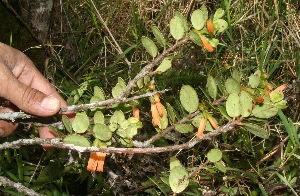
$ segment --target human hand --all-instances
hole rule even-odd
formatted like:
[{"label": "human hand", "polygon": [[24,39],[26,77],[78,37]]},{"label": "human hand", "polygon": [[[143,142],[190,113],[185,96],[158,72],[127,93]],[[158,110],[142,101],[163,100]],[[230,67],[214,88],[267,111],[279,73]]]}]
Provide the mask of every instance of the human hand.
[{"label": "human hand", "polygon": [[[51,116],[57,113],[61,107],[66,107],[67,103],[47,80],[37,69],[29,58],[23,53],[7,45],[0,43],[0,97],[1,97],[9,101],[23,111],[31,114],[44,117]],[[17,128],[17,123],[0,120],[0,136],[6,136],[12,133]],[[40,130],[40,137],[45,138],[52,138],[56,136],[48,127],[42,127]],[[11,112],[17,109],[12,105],[5,105],[0,108],[0,112]],[[0,105],[1,107],[1,99],[0,101]]]}]

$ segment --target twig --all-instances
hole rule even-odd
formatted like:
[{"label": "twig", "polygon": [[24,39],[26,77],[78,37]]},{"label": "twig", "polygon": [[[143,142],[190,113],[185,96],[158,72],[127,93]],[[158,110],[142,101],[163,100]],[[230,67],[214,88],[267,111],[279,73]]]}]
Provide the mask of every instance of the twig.
[{"label": "twig", "polygon": [[[135,147],[149,147],[153,142],[162,137],[171,131],[175,128],[175,124],[168,127],[164,130],[151,137],[151,138],[146,141],[142,142],[137,141],[133,141]],[[200,112],[201,111],[197,111],[191,114],[186,117],[185,117],[176,123],[177,124],[181,124],[186,122],[190,120],[194,117],[198,115]]]},{"label": "twig", "polygon": [[165,50],[159,55],[150,63],[145,66],[134,78],[130,81],[129,82],[125,88],[121,93],[119,96],[120,97],[126,97],[130,93],[131,89],[135,87],[137,82],[139,79],[144,77],[149,74],[152,68],[156,65],[163,59],[165,55],[174,50],[189,40],[189,36],[187,35],[185,35],[182,39],[169,48]]},{"label": "twig", "polygon": [[166,92],[170,90],[171,89],[164,89],[166,90],[151,92],[149,92],[145,94],[136,96],[130,98],[120,97],[115,98],[106,100],[105,101],[101,101],[88,104],[76,105],[69,106],[65,108],[62,108],[60,112],[68,112],[73,111],[73,112],[77,111],[90,109],[102,106],[106,106],[118,103],[124,103],[136,100],[143,98],[149,97],[154,95],[158,93],[161,94]]},{"label": "twig", "polygon": [[22,119],[35,118],[35,116],[30,115],[23,112],[0,112],[0,119],[3,120],[8,120],[13,122],[17,119]]},{"label": "twig", "polygon": [[189,149],[193,147],[198,143],[203,140],[207,140],[226,132],[227,132],[233,129],[235,125],[239,124],[240,122],[239,120],[235,120],[230,122],[222,127],[203,135],[201,138],[195,138],[188,142],[178,145],[169,146],[165,147],[141,148],[122,148],[110,147],[106,148],[86,147],[76,146],[72,144],[67,144],[63,143],[61,138],[55,138],[49,139],[51,138],[44,139],[40,138],[28,139],[22,139],[11,142],[6,142],[0,145],[0,150],[5,149],[16,149],[22,146],[27,145],[42,145],[49,144],[57,148],[73,150],[79,152],[103,152],[108,153],[131,154],[144,154],[157,153],[174,151],[184,149]]},{"label": "twig", "polygon": [[0,176],[0,182],[1,182],[3,186],[10,187],[14,188],[15,189],[20,193],[23,193],[30,196],[41,196],[41,194],[39,194],[33,190],[26,187],[20,183],[17,183],[10,180],[2,176]]}]

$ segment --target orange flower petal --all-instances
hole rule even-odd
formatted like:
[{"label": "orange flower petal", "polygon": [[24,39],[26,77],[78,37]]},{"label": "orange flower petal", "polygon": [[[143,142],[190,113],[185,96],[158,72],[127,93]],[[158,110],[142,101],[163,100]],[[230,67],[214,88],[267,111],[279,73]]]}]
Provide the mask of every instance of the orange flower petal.
[{"label": "orange flower petal", "polygon": [[164,115],[163,104],[162,106],[161,102],[159,102],[155,103],[155,104],[160,117],[162,117]]},{"label": "orange flower petal", "polygon": [[90,158],[88,162],[87,170],[93,172],[97,171],[99,172],[103,172],[104,163],[105,159],[106,153],[100,152],[91,152],[90,154]]},{"label": "orange flower petal", "polygon": [[207,24],[207,30],[211,33],[215,32],[214,31],[214,28],[213,23],[211,19],[208,19],[207,22],[206,26]]},{"label": "orange flower petal", "polygon": [[212,117],[208,118],[208,119],[210,123],[213,127],[215,129],[217,129],[219,127],[216,120]]},{"label": "orange flower petal", "polygon": [[206,125],[207,119],[204,117],[202,117],[202,118],[199,125],[197,135],[196,133],[196,137],[201,138],[204,132]]},{"label": "orange flower petal", "polygon": [[134,107],[133,110],[133,117],[139,120],[140,120],[139,109],[140,108]]},{"label": "orange flower petal", "polygon": [[151,104],[152,121],[153,126],[155,127],[159,125],[159,114],[157,109],[156,104]]},{"label": "orange flower petal", "polygon": [[203,44],[204,48],[207,48],[205,49],[209,52],[213,52],[214,50],[214,48],[212,46],[203,35],[199,34],[199,36]]}]

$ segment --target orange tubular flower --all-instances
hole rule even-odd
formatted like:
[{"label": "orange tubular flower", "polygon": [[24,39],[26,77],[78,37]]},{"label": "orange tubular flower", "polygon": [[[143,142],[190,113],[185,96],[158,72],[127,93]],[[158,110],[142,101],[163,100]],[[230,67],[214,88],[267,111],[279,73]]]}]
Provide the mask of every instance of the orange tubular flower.
[{"label": "orange tubular flower", "polygon": [[106,153],[100,152],[92,152],[91,151],[90,156],[88,163],[87,170],[93,172],[97,171],[99,172],[103,172],[103,168],[105,159]]},{"label": "orange tubular flower", "polygon": [[204,132],[206,125],[207,119],[204,117],[202,117],[202,118],[199,125],[197,135],[196,133],[196,137],[201,138]]},{"label": "orange tubular flower", "polygon": [[205,49],[209,52],[213,52],[214,50],[214,48],[212,46],[203,35],[199,34],[199,36],[202,42]]},{"label": "orange tubular flower", "polygon": [[207,26],[207,30],[211,33],[215,32],[214,31],[214,28],[213,23],[211,19],[208,19],[206,25]]},{"label": "orange tubular flower", "polygon": [[133,110],[133,117],[137,119],[138,120],[140,120],[139,109],[140,108],[134,107]]},{"label": "orange tubular flower", "polygon": [[208,118],[208,119],[210,123],[213,127],[215,129],[217,129],[219,127],[216,120],[212,117]]},{"label": "orange tubular flower", "polygon": [[157,109],[156,104],[151,104],[152,121],[153,126],[155,127],[159,125],[159,114]]},{"label": "orange tubular flower", "polygon": [[157,109],[159,115],[161,118],[164,114],[163,106],[162,106],[161,102],[157,102],[156,104],[155,102],[155,105]]}]

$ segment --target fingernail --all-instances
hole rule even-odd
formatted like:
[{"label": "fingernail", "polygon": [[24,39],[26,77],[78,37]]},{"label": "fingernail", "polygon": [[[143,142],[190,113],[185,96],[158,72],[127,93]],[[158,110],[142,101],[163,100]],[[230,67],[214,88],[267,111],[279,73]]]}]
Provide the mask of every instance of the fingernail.
[{"label": "fingernail", "polygon": [[41,103],[41,107],[45,110],[51,111],[55,111],[58,110],[59,106],[60,108],[60,101],[57,99],[51,96],[48,96],[44,98]]},{"label": "fingernail", "polygon": [[3,129],[0,128],[0,137],[4,135],[4,133]]}]

